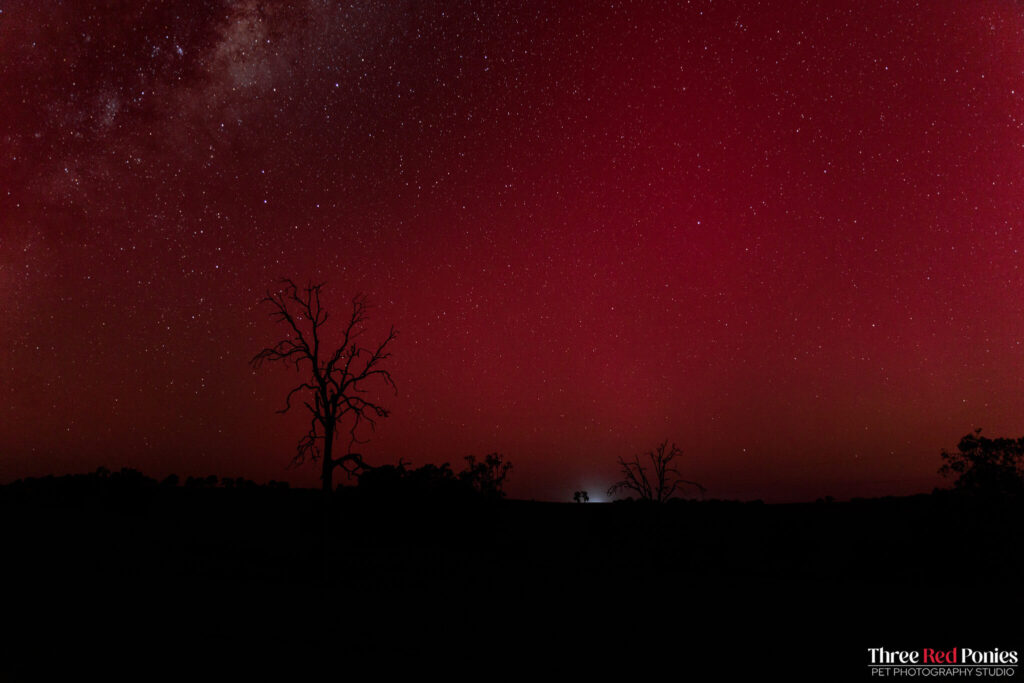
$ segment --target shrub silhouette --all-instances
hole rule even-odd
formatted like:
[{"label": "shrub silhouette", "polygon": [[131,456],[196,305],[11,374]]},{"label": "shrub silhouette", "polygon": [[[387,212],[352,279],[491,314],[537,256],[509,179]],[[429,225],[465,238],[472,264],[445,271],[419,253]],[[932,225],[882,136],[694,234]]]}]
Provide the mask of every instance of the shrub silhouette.
[{"label": "shrub silhouette", "polygon": [[409,500],[463,500],[475,498],[496,499],[504,496],[503,486],[513,466],[499,454],[493,452],[479,462],[472,456],[466,457],[467,467],[456,475],[448,462],[441,465],[428,464],[414,469],[401,460],[398,464],[374,467],[359,473],[358,490],[371,496]]},{"label": "shrub silhouette", "polygon": [[512,464],[504,460],[504,456],[498,453],[492,453],[485,456],[479,463],[474,456],[466,456],[467,467],[458,476],[460,480],[470,485],[477,493],[490,498],[502,498],[505,494],[503,489],[504,483],[511,471]]},{"label": "shrub silhouette", "polygon": [[944,463],[938,471],[943,477],[957,476],[954,487],[959,490],[1004,495],[1019,495],[1024,493],[1024,436],[1018,439],[1002,438],[991,439],[981,436],[981,428],[961,438],[954,452],[943,450],[940,455]]}]

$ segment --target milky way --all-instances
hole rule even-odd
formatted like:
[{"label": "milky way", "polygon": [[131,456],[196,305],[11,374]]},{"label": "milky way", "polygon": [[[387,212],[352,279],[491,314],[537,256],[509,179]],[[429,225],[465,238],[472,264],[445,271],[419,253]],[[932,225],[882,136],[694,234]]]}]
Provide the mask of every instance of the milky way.
[{"label": "milky way", "polygon": [[615,479],[615,460],[672,439],[684,449],[684,469],[714,496],[778,500],[908,493],[935,487],[939,451],[978,426],[994,437],[1024,435],[1024,10],[1014,2],[496,2],[210,2],[0,3],[0,467],[0,479],[127,465],[154,475],[213,473],[316,485],[316,468],[285,471],[304,420],[274,414],[295,376],[281,368],[252,373],[248,358],[281,335],[256,301],[281,277],[326,282],[330,308],[340,310],[360,290],[375,304],[373,334],[397,326],[392,372],[399,390],[365,453],[373,463],[460,461],[466,455],[502,451],[515,465],[511,494],[567,501],[581,487],[596,497]]}]

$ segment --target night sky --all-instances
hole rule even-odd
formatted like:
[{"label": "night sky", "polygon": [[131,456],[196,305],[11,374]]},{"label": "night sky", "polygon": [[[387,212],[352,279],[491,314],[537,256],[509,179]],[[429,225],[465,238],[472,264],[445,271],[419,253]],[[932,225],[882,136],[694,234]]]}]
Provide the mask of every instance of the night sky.
[{"label": "night sky", "polygon": [[317,467],[286,470],[306,419],[274,414],[297,375],[279,366],[252,372],[248,359],[282,335],[257,300],[282,277],[326,282],[327,305],[339,315],[360,290],[374,303],[371,337],[399,328],[390,369],[400,392],[379,397],[393,412],[362,451],[373,464],[445,462],[499,450],[514,463],[510,495],[568,501],[579,488],[596,500],[615,479],[615,460],[672,439],[684,450],[683,474],[704,483],[710,496],[782,501],[931,491],[941,451],[978,426],[991,436],[1024,435],[1024,6],[1011,0],[900,2],[386,2],[382,0],[0,2],[0,480],[131,466],[153,476],[210,474],[317,485]]}]

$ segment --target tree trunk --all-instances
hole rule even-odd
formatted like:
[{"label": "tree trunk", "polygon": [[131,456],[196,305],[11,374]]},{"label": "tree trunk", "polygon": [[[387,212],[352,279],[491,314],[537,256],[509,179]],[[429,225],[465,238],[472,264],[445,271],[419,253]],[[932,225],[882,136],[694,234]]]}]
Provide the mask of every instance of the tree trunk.
[{"label": "tree trunk", "polygon": [[332,457],[334,429],[334,423],[325,426],[324,443],[324,447],[322,457],[322,489],[325,494],[330,494],[333,490],[333,472],[335,463]]}]

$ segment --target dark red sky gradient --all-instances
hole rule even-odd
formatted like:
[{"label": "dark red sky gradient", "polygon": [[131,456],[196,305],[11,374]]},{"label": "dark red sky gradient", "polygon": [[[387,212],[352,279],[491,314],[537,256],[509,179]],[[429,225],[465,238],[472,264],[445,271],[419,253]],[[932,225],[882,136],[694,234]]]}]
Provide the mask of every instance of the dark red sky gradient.
[{"label": "dark red sky gradient", "polygon": [[400,391],[366,453],[373,462],[443,462],[500,450],[515,463],[511,495],[564,500],[583,487],[595,498],[615,479],[615,459],[672,439],[685,450],[684,469],[717,496],[786,500],[910,493],[935,487],[939,451],[979,425],[990,435],[1024,435],[1024,8],[1017,2],[599,2],[157,1],[1,4],[0,29],[0,479],[129,465],[155,476],[213,473],[316,485],[316,468],[286,471],[303,419],[274,415],[294,375],[278,367],[253,374],[247,359],[279,335],[257,298],[281,276],[327,281],[332,309],[364,290],[376,304],[375,323],[400,329],[392,370]]}]

